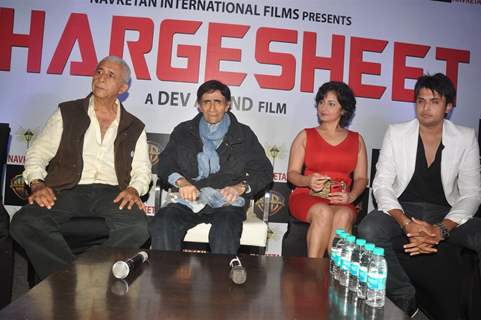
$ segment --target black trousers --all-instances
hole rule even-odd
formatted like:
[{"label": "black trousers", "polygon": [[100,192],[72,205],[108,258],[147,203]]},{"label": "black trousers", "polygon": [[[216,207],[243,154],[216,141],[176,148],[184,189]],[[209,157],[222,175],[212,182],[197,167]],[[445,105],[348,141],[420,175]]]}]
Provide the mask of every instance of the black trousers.
[{"label": "black trousers", "polygon": [[[385,252],[385,256],[388,266],[388,276],[386,286],[386,293],[391,300],[402,309],[408,313],[413,312],[416,307],[415,294],[415,289],[407,275],[400,264],[393,247],[393,240],[405,235],[399,225],[391,216],[381,211],[372,211],[362,221],[358,229],[359,237],[373,243],[377,246],[384,248]],[[477,253],[479,258],[481,258],[481,219],[476,218],[472,218],[452,231],[450,237],[446,240],[453,244],[473,250]],[[401,205],[408,216],[420,219],[431,224],[441,222],[451,208],[427,203],[421,203],[403,202]]]},{"label": "black trousers", "polygon": [[212,224],[209,234],[209,244],[212,253],[237,254],[240,244],[240,239],[242,232],[242,226],[245,219],[245,209],[241,207],[228,206],[214,209],[207,206],[197,214],[182,204],[171,203],[165,207],[160,209],[149,226],[151,237],[152,249],[176,251],[180,251],[183,239],[187,231],[191,228],[201,223],[208,223]]},{"label": "black trousers", "polygon": [[73,217],[103,217],[109,230],[109,237],[102,245],[108,247],[123,247],[138,248],[149,238],[147,220],[145,215],[136,205],[130,210],[124,207],[122,211],[113,201],[120,191],[116,186],[97,184],[90,185],[79,185],[69,190],[62,191],[58,194],[55,204],[51,209],[43,208],[35,204],[25,206],[14,214],[10,227],[10,234],[25,250],[27,255],[40,279],[44,279],[51,273],[62,269],[74,259],[74,255],[59,230],[61,225]]}]

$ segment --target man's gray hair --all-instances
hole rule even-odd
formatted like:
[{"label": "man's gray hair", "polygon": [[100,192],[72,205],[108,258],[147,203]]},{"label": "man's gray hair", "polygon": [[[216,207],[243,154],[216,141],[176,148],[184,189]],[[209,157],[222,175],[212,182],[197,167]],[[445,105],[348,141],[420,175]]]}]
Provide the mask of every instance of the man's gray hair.
[{"label": "man's gray hair", "polygon": [[123,69],[122,76],[124,83],[129,84],[129,82],[131,78],[131,72],[130,68],[126,62],[121,58],[120,57],[111,55],[104,58],[99,62],[97,66],[98,66],[103,62],[107,61],[119,64],[122,68]]}]

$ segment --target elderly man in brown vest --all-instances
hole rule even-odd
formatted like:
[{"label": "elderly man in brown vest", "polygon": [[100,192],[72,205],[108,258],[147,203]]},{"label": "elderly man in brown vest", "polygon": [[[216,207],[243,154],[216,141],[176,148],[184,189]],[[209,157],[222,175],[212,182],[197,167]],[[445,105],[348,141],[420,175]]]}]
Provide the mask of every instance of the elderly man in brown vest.
[{"label": "elderly man in brown vest", "polygon": [[11,225],[11,235],[25,250],[41,280],[51,273],[61,269],[73,260],[74,256],[59,230],[60,225],[75,216],[95,216],[104,217],[109,231],[109,237],[102,245],[112,247],[140,247],[149,237],[146,218],[144,213],[145,207],[139,196],[147,193],[151,177],[151,168],[144,125],[140,120],[125,110],[117,97],[127,91],[130,78],[130,69],[123,59],[111,55],[99,62],[92,80],[92,93],[85,98],[62,103],[49,120],[42,132],[27,151],[23,176],[25,181],[31,187],[31,194],[28,199],[29,204],[25,206],[14,215]]}]

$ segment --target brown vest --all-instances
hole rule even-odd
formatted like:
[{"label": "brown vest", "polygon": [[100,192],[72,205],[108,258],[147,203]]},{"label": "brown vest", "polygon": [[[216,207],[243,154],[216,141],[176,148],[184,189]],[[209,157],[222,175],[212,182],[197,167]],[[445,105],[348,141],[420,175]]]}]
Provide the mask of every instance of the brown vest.
[{"label": "brown vest", "polygon": [[[51,187],[58,191],[72,188],[77,185],[80,180],[83,168],[83,158],[82,158],[84,135],[90,124],[90,119],[87,112],[89,104],[90,94],[87,98],[64,102],[59,105],[62,116],[63,124],[63,130],[59,147],[56,154],[47,167],[47,176],[45,180],[46,185]],[[136,143],[144,128],[144,124],[134,116],[126,111],[122,104],[120,104],[121,112],[117,136],[114,143],[115,163],[115,169],[120,189],[123,190],[129,185],[130,179],[131,168]]]}]

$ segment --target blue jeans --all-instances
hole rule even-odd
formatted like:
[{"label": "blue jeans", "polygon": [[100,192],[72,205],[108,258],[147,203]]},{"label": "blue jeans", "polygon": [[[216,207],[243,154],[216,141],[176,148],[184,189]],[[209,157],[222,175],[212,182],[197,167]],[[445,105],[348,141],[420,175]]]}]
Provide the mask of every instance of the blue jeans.
[{"label": "blue jeans", "polygon": [[[381,211],[372,211],[363,219],[358,229],[359,237],[373,243],[377,246],[384,248],[385,252],[385,256],[388,266],[388,275],[386,287],[387,294],[394,303],[409,314],[416,308],[415,293],[415,289],[407,275],[400,264],[393,248],[393,239],[403,236],[404,234],[399,225],[391,216]],[[473,250],[478,254],[479,260],[481,263],[481,219],[477,218],[473,218],[453,230],[447,241],[453,244]],[[428,203],[424,203],[402,202],[401,204],[407,216],[417,218],[432,224],[441,222],[451,208]]]},{"label": "blue jeans", "polygon": [[152,249],[176,251],[180,251],[183,239],[187,231],[198,224],[203,223],[208,223],[212,224],[209,234],[209,244],[212,253],[237,254],[240,244],[240,239],[242,232],[242,226],[245,219],[245,211],[244,207],[227,206],[219,208],[211,208],[207,206],[199,212],[195,213],[185,206],[180,204],[172,203],[160,209],[149,226],[151,238]]}]

